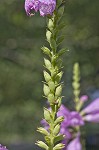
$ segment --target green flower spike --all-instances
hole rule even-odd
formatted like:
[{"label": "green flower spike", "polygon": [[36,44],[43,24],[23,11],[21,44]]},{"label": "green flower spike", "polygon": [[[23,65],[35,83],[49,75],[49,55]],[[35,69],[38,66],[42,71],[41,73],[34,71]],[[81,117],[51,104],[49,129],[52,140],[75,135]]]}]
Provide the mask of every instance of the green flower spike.
[{"label": "green flower spike", "polygon": [[61,80],[63,73],[61,70],[63,68],[62,66],[62,62],[61,57],[65,52],[67,49],[64,48],[60,49],[60,45],[64,39],[64,37],[62,34],[62,30],[64,27],[65,26],[63,22],[62,23],[62,18],[64,10],[64,5],[63,0],[57,0],[56,8],[52,16],[47,16],[47,22],[46,37],[49,47],[46,47],[44,46],[41,48],[43,52],[46,56],[44,59],[44,66],[45,68],[43,74],[44,72],[44,79],[45,79],[43,88],[44,94],[44,96],[48,101],[51,109],[44,108],[44,120],[48,123],[49,129],[48,127],[48,131],[44,129],[41,127],[36,130],[44,135],[45,142],[39,141],[36,144],[42,148],[50,150],[61,150],[64,148],[64,144],[60,143],[59,143],[62,139],[63,141],[64,135],[59,135],[60,129],[60,125],[64,118],[62,116],[58,118],[56,117],[57,112],[61,105],[62,97],[62,85]]}]

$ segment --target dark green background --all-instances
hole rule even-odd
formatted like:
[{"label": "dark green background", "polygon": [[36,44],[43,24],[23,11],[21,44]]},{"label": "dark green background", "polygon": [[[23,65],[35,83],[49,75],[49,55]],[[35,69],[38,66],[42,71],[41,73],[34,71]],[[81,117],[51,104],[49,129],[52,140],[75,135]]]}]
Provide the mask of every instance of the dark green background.
[{"label": "dark green background", "polygon": [[[32,142],[34,143],[36,139],[41,139],[40,135],[36,132],[36,128],[39,124],[40,121],[43,116],[42,108],[45,103],[45,101],[42,96],[43,94],[42,90],[43,72],[42,74],[43,66],[43,56],[42,52],[40,48],[46,43],[45,38],[45,29],[46,23],[45,18],[41,17],[37,14],[33,17],[27,17],[24,8],[24,0],[0,0],[0,142],[10,144],[8,143]],[[63,79],[64,81],[64,88],[63,95],[65,95],[63,102],[71,108],[73,107],[72,102],[73,97],[72,90],[72,72],[73,64],[78,61],[80,65],[81,69],[81,94],[89,94],[89,98],[92,99],[91,95],[99,88],[99,0],[67,0],[66,2],[65,13],[63,17],[66,24],[63,34],[65,35],[65,39],[62,46],[67,48],[70,50],[64,56],[63,62],[64,68],[63,67],[64,73]],[[98,125],[93,124],[86,127],[87,134],[97,134],[99,129]]]}]

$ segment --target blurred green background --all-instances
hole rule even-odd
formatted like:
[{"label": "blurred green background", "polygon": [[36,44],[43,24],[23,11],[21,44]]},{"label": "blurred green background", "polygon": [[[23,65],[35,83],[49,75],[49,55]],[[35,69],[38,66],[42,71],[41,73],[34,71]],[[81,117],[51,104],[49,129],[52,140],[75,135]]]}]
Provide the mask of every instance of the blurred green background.
[{"label": "blurred green background", "polygon": [[[46,43],[45,38],[45,29],[46,23],[45,18],[41,17],[37,14],[33,17],[27,17],[27,16],[24,10],[24,0],[0,0],[0,142],[9,144],[25,142],[35,142],[40,136],[36,131],[36,126],[39,126],[41,118],[43,117],[42,109],[46,102],[43,98],[42,86],[43,76],[42,69],[43,71],[43,56],[42,52],[40,48]],[[63,95],[65,95],[63,102],[71,108],[73,108],[72,99],[73,99],[72,88],[72,72],[73,64],[78,61],[80,65],[81,69],[81,94],[88,94],[90,100],[91,100],[99,96],[99,0],[67,0],[66,3],[65,13],[63,18],[66,24],[66,28],[64,29],[63,34],[65,34],[65,39],[62,46],[67,48],[70,50],[64,56],[63,61],[64,69],[63,67],[64,73],[63,79],[64,81],[64,88]],[[91,134],[99,134],[99,124],[93,124],[91,125],[87,125],[86,131],[88,135]]]}]

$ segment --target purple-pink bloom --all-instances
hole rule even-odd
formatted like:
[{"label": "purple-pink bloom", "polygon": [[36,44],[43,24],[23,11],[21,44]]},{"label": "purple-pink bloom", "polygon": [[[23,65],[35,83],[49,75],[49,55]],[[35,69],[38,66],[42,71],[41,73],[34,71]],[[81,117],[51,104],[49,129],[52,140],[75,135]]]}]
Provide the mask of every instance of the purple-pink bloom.
[{"label": "purple-pink bloom", "polygon": [[92,102],[86,107],[82,110],[84,113],[88,114],[99,110],[99,98],[96,99]]},{"label": "purple-pink bloom", "polygon": [[0,150],[9,150],[5,147],[7,146],[2,146],[0,143]]},{"label": "purple-pink bloom", "polygon": [[54,12],[56,5],[56,0],[25,0],[25,10],[28,16],[29,14],[30,16],[34,13],[31,13],[31,11],[35,11],[35,12],[39,11],[41,16],[52,15],[53,11]]},{"label": "purple-pink bloom", "polygon": [[56,0],[39,0],[40,4],[39,2],[39,8],[40,14],[41,16],[52,15],[53,11],[55,10],[56,4]]},{"label": "purple-pink bloom", "polygon": [[84,95],[80,97],[80,99],[82,102],[86,102],[88,100],[88,96],[86,95]]},{"label": "purple-pink bloom", "polygon": [[33,11],[37,12],[39,8],[39,1],[37,0],[25,0],[25,10],[27,14],[28,15],[32,15],[31,11]]},{"label": "purple-pink bloom", "polygon": [[80,141],[80,135],[78,133],[77,137],[70,142],[65,150],[82,150],[82,147]]},{"label": "purple-pink bloom", "polygon": [[69,123],[70,111],[62,104],[57,113],[57,117],[63,116],[64,118],[64,120],[61,124],[62,127],[66,127],[69,126],[70,122]]},{"label": "purple-pink bloom", "polygon": [[73,126],[74,127],[75,126],[84,125],[84,122],[81,115],[79,113],[75,111],[71,111],[71,112],[63,105],[62,104],[57,114],[57,117],[62,116],[64,117],[64,119],[62,123],[61,122],[61,126],[65,128],[69,126]]},{"label": "purple-pink bloom", "polygon": [[70,119],[69,117],[70,122],[70,126],[74,126],[72,127],[84,125],[84,122],[81,115],[77,112],[76,111],[72,111],[71,113],[70,111]]},{"label": "purple-pink bloom", "polygon": [[94,112],[93,112],[84,116],[83,119],[86,121],[90,122],[99,123],[99,110]]},{"label": "purple-pink bloom", "polygon": [[49,126],[45,119],[43,119],[42,118],[41,123],[47,131],[49,128]]}]

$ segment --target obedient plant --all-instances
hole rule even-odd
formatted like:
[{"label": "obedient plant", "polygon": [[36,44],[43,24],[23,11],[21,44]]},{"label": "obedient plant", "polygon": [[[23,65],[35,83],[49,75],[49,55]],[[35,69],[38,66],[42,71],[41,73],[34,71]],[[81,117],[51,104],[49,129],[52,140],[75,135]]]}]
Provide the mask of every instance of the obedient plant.
[{"label": "obedient plant", "polygon": [[[99,123],[99,98],[96,99],[87,106],[83,108],[84,103],[88,100],[88,96],[86,95],[84,95],[80,97],[80,72],[78,63],[77,62],[74,66],[73,73],[73,83],[74,99],[75,104],[74,111],[71,111],[66,107],[62,104],[59,109],[57,113],[57,117],[64,117],[63,123],[62,121],[60,128],[60,132],[58,133],[65,135],[64,139],[62,141],[65,145],[66,146],[62,149],[65,150],[81,150],[85,149],[85,148],[81,141],[81,133],[82,135],[80,128],[81,126],[85,126],[86,124],[86,122],[90,122]],[[47,120],[42,120],[41,123],[48,131],[49,125],[46,121]],[[50,108],[49,109],[50,111]]]},{"label": "obedient plant", "polygon": [[44,64],[45,68],[44,73],[44,79],[45,79],[43,88],[44,94],[44,96],[48,101],[50,107],[48,108],[44,108],[44,118],[41,122],[45,128],[41,127],[40,127],[36,130],[44,135],[44,137],[45,141],[37,141],[37,145],[42,148],[48,150],[81,150],[82,146],[80,142],[80,126],[81,126],[85,125],[85,121],[89,121],[98,122],[99,114],[98,115],[99,112],[96,108],[94,112],[90,112],[91,106],[92,108],[91,103],[89,106],[82,110],[83,103],[87,100],[87,96],[84,96],[80,98],[80,75],[79,66],[77,63],[74,65],[73,74],[73,87],[75,107],[75,110],[73,111],[68,110],[65,106],[61,105],[62,99],[62,85],[61,80],[63,73],[61,69],[62,67],[62,62],[60,58],[60,57],[63,53],[64,55],[65,49],[60,49],[60,45],[64,38],[61,34],[61,29],[65,26],[61,18],[62,18],[64,10],[64,0],[26,0],[25,3],[25,8],[27,15],[31,16],[35,14],[31,12],[39,12],[41,16],[46,16],[47,22],[46,36],[49,47],[47,47],[43,46],[42,49],[46,56],[44,59]]},{"label": "obedient plant", "polygon": [[[64,39],[64,37],[62,34],[62,30],[65,26],[64,22],[62,21],[62,17],[64,12],[65,0],[25,0],[25,8],[27,15],[32,16],[35,12],[39,12],[41,16],[46,17],[47,24],[46,33],[46,38],[49,45],[48,47],[44,46],[42,48],[43,53],[47,56],[44,57],[44,66],[45,68],[43,74],[44,72],[44,87],[43,85],[44,96],[47,100],[48,105],[49,103],[49,108],[44,108],[44,119],[40,123],[44,126],[38,128],[37,131],[44,135],[44,137],[45,141],[37,141],[36,144],[40,147],[46,150],[81,150],[83,149],[83,145],[81,142],[81,132],[80,127],[85,125],[86,121],[89,122],[94,122],[99,123],[99,98],[98,98],[93,102],[84,108],[83,107],[84,103],[88,100],[88,96],[84,95],[80,97],[80,72],[78,63],[77,62],[74,66],[73,73],[73,80],[72,87],[73,85],[74,98],[75,106],[73,111],[71,111],[66,107],[62,104],[62,85],[63,87],[61,80],[63,74],[62,67],[62,62],[61,58],[62,54],[64,54],[66,50],[65,48],[60,49],[60,45]],[[9,150],[4,146],[0,145],[0,150]]]},{"label": "obedient plant", "polygon": [[[64,118],[61,116],[62,117],[57,117],[57,112],[61,105],[62,95],[61,97],[62,89],[62,85],[61,80],[63,72],[61,70],[62,66],[62,62],[60,57],[65,51],[65,49],[60,49],[60,45],[64,38],[61,34],[61,31],[64,26],[64,24],[62,20],[61,19],[63,15],[64,9],[64,1],[62,0],[26,0],[25,3],[25,9],[27,14],[31,16],[32,15],[34,14],[30,11],[32,11],[36,12],[39,11],[41,16],[46,16],[47,22],[46,36],[49,47],[47,47],[43,46],[42,49],[46,56],[44,59],[44,64],[45,68],[44,73],[44,80],[45,78],[43,90],[44,92],[44,96],[48,101],[50,106],[50,110],[46,108],[44,108],[44,118],[45,120],[48,124],[48,130],[44,129],[46,128],[40,127],[37,130],[37,131],[43,134],[45,138],[45,142],[41,141],[37,141],[37,143],[36,144],[42,148],[48,150],[60,150],[65,146],[63,145],[65,144],[61,143],[59,141],[63,139],[63,135],[61,134],[59,134],[60,129],[60,125]],[[57,141],[59,143],[57,145]]]},{"label": "obedient plant", "polygon": [[0,143],[0,150],[9,150],[5,147],[7,146],[2,146]]}]

